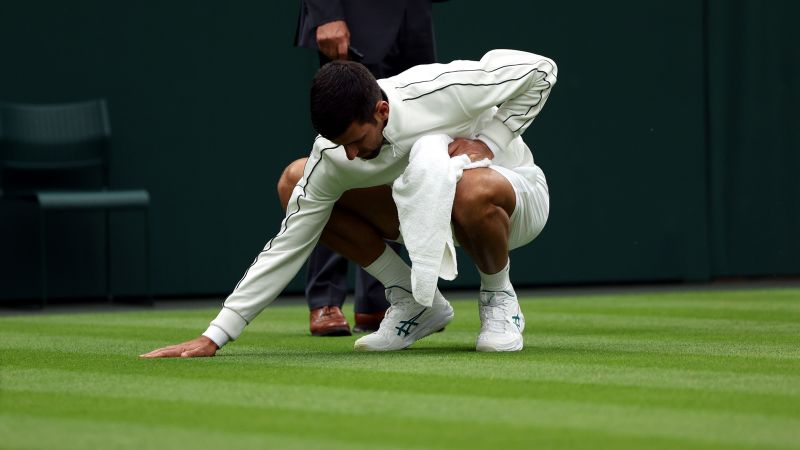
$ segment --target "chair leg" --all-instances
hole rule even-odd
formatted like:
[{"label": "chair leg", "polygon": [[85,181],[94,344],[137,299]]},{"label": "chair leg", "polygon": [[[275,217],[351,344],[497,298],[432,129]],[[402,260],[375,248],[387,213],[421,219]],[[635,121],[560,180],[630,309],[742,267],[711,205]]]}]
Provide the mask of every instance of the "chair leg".
[{"label": "chair leg", "polygon": [[40,244],[41,286],[41,290],[40,307],[45,307],[47,303],[48,290],[47,287],[47,267],[46,218],[46,214],[44,209],[40,209],[39,219],[40,225]]},{"label": "chair leg", "polygon": [[111,233],[110,214],[108,210],[104,211],[105,225],[105,284],[106,296],[109,303],[113,302],[113,297],[111,279]]}]

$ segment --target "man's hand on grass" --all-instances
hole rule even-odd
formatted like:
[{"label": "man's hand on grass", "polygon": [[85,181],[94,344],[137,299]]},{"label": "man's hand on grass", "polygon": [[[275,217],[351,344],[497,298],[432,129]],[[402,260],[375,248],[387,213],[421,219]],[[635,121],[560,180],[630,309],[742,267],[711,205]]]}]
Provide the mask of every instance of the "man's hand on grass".
[{"label": "man's hand on grass", "polygon": [[183,343],[157,349],[145,354],[139,355],[142,358],[186,357],[210,357],[215,355],[218,347],[212,340],[205,336],[199,336],[199,337]]}]

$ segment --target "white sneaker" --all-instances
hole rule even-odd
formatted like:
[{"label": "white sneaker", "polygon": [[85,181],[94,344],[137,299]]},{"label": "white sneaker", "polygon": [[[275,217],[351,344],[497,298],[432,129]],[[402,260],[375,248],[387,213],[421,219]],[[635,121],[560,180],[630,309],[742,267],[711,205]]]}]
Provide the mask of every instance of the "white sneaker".
[{"label": "white sneaker", "polygon": [[477,351],[490,352],[519,351],[523,348],[523,340],[522,333],[525,327],[525,320],[519,305],[516,295],[513,290],[508,291],[480,291],[479,313],[481,322],[481,331],[477,339],[476,347]]},{"label": "white sneaker", "polygon": [[453,319],[454,313],[451,306],[437,289],[432,307],[425,307],[416,302],[411,293],[398,287],[386,289],[386,297],[391,305],[376,332],[359,338],[354,345],[354,349],[358,351],[385,351],[400,350],[408,347],[418,340],[442,329]]}]

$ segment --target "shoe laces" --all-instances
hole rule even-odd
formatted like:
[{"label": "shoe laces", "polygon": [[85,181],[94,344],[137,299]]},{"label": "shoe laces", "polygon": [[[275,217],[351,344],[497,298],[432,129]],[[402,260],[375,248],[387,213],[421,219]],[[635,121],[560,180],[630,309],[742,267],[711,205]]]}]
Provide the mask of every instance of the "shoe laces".
[{"label": "shoe laces", "polygon": [[514,323],[512,318],[517,312],[513,302],[506,299],[500,294],[504,294],[511,297],[507,292],[495,292],[481,291],[479,313],[481,321],[481,327],[482,331],[504,333],[510,330],[519,330],[518,326]]},{"label": "shoe laces", "polygon": [[384,318],[379,327],[379,331],[394,333],[394,328],[398,318],[397,315],[406,313],[408,310],[407,306],[413,302],[415,302],[412,296],[401,289],[399,293],[395,293],[395,289],[391,288],[385,290],[385,295],[387,300],[390,304],[390,306],[386,311]]}]

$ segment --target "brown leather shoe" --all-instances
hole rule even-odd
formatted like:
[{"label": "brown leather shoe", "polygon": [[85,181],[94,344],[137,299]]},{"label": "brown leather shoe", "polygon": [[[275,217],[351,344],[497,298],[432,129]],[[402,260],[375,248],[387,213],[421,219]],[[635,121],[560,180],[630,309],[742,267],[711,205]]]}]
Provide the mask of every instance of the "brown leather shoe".
[{"label": "brown leather shoe", "polygon": [[340,308],[336,306],[327,306],[310,310],[310,331],[313,336],[350,336],[351,334],[349,325]]},{"label": "brown leather shoe", "polygon": [[353,329],[353,333],[360,333],[373,332],[378,330],[379,326],[385,315],[385,310],[374,313],[355,313],[355,319],[356,323]]}]

